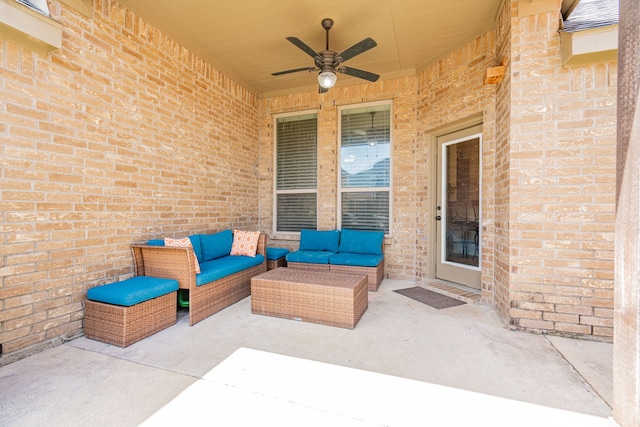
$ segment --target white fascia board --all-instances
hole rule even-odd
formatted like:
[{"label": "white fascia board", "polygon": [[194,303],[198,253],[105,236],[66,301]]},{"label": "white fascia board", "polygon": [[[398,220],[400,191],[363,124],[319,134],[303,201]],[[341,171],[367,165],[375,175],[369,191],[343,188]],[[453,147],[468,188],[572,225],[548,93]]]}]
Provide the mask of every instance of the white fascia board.
[{"label": "white fascia board", "polygon": [[578,66],[591,64],[617,61],[618,49],[618,24],[609,26],[574,32],[560,32],[561,51],[562,63],[564,67]]},{"label": "white fascia board", "polygon": [[35,50],[47,52],[61,48],[62,44],[62,25],[54,20],[13,0],[0,0],[0,38],[14,41],[27,46]]}]

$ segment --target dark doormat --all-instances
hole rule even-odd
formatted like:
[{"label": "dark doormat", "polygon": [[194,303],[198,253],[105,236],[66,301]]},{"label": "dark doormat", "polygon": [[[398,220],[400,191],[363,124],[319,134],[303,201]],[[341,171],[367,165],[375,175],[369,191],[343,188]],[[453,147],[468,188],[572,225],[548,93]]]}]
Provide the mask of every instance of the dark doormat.
[{"label": "dark doormat", "polygon": [[414,287],[410,288],[395,290],[393,291],[420,302],[428,305],[437,309],[441,309],[466,304],[464,302],[426,289],[421,287]]}]

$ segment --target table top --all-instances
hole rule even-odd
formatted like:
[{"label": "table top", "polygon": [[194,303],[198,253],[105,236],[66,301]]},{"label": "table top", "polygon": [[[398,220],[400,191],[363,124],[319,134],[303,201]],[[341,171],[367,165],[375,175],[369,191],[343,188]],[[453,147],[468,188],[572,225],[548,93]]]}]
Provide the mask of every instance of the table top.
[{"label": "table top", "polygon": [[253,279],[292,283],[317,285],[322,286],[329,286],[349,288],[353,289],[359,285],[363,279],[368,277],[363,274],[353,274],[330,272],[308,271],[296,268],[296,269],[280,267],[261,274],[252,278]]}]

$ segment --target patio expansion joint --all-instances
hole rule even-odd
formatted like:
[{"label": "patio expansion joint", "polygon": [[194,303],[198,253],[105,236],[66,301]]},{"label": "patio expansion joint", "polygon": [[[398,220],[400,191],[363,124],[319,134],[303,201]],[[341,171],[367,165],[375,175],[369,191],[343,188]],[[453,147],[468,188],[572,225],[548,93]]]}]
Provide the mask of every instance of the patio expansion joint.
[{"label": "patio expansion joint", "polygon": [[166,368],[166,367],[159,366],[134,360],[130,358],[126,355],[120,356],[112,354],[104,353],[106,352],[71,345],[70,346],[78,350],[83,351],[89,353],[97,354],[105,357],[129,363],[136,365],[159,370],[166,372],[191,378],[195,380],[202,380],[203,376],[191,374],[184,372]]},{"label": "patio expansion joint", "polygon": [[582,384],[594,393],[609,407],[613,410],[612,406],[602,394],[598,392],[598,391],[580,372],[563,353],[549,338],[547,334],[542,334],[546,340],[561,358],[567,364],[580,380]]}]

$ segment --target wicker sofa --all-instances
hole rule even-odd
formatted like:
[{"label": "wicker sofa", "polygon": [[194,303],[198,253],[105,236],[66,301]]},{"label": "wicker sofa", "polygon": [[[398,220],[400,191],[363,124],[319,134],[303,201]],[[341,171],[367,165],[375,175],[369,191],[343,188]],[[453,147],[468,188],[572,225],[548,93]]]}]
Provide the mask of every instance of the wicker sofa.
[{"label": "wicker sofa", "polygon": [[383,232],[343,229],[341,230],[302,230],[301,233],[299,250],[288,254],[286,260],[289,268],[302,269],[310,271],[328,271],[355,274],[363,274],[368,276],[368,289],[376,292],[384,276]]},{"label": "wicker sofa", "polygon": [[[267,271],[266,256],[266,235],[260,232],[255,257],[230,255],[233,241],[233,234],[231,229],[212,234],[196,234],[188,237],[191,242],[191,247],[170,247],[164,245],[164,240],[151,240],[144,244],[133,244],[132,249],[135,262],[137,275],[174,279],[178,280],[180,289],[189,290],[189,324],[193,325],[250,295],[250,282],[252,277]],[[196,273],[198,267],[201,273]]]}]

